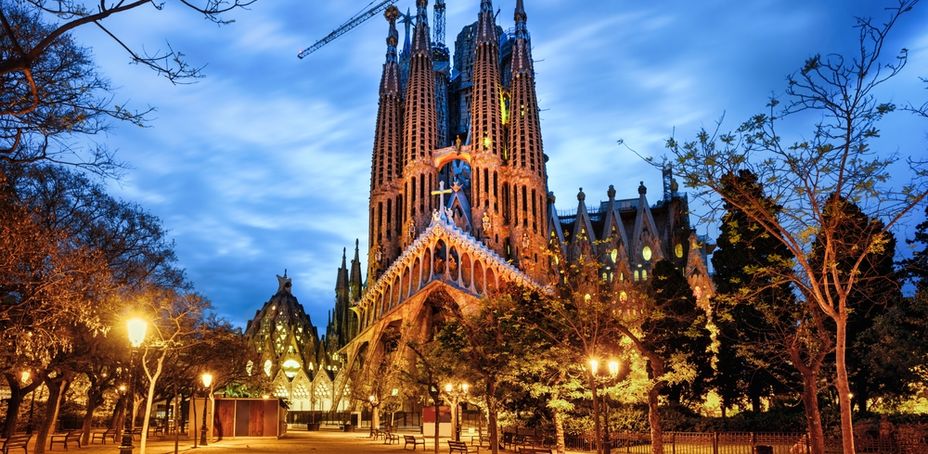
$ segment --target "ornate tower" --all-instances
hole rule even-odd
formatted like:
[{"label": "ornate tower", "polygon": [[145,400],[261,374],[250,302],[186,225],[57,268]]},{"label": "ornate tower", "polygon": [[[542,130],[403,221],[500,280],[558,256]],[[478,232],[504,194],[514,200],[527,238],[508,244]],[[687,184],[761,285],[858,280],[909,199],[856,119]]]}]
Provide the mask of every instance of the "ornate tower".
[{"label": "ornate tower", "polygon": [[426,225],[433,209],[431,191],[435,188],[437,180],[437,172],[431,160],[433,150],[437,144],[437,124],[435,104],[435,83],[432,65],[430,39],[427,15],[427,0],[417,0],[417,17],[413,35],[409,67],[409,77],[405,100],[405,109],[403,123],[403,141],[404,161],[403,176],[404,184],[402,190],[404,195],[403,212],[403,230],[400,243],[403,247],[407,246]]},{"label": "ornate tower", "polygon": [[507,157],[503,131],[503,102],[499,66],[499,46],[494,14],[491,0],[482,0],[477,25],[474,60],[470,131],[469,135],[472,153],[472,167],[473,219],[481,227],[477,229],[484,242],[502,256],[507,258],[511,256],[508,244],[508,233],[503,215],[505,202],[508,198],[502,166]]},{"label": "ornate tower", "polygon": [[389,23],[389,33],[386,40],[387,50],[379,91],[379,104],[372,157],[372,165],[369,228],[368,276],[376,278],[399,253],[399,240],[402,233],[401,209],[402,197],[399,191],[402,185],[403,154],[402,145],[402,103],[400,87],[400,70],[397,60],[398,33],[396,27],[396,20],[399,16],[399,11],[394,5],[385,11],[385,16]]},{"label": "ornate tower", "polygon": [[517,0],[515,12],[515,36],[512,53],[512,72],[508,121],[509,133],[509,176],[508,203],[511,234],[511,243],[516,251],[515,256],[524,271],[539,281],[545,281],[546,270],[544,252],[547,224],[547,194],[545,168],[530,43],[526,25],[527,18],[522,0]]}]

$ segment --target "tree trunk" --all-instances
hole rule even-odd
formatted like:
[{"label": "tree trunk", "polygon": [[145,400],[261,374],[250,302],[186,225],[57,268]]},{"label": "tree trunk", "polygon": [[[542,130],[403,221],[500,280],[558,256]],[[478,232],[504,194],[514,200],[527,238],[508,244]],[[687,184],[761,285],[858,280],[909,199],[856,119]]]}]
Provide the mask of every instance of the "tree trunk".
[{"label": "tree trunk", "polygon": [[[145,370],[149,380],[149,384],[147,394],[145,401],[145,412],[143,415],[142,429],[140,439],[139,454],[146,454],[148,432],[151,412],[156,386],[163,369],[163,364],[166,353],[162,353],[157,359],[154,373],[149,375],[147,368]],[[204,408],[204,415],[206,412],[206,408]]]},{"label": "tree trunk", "polygon": [[800,368],[803,382],[803,388],[802,395],[804,411],[810,442],[812,454],[824,454],[825,450],[825,446],[823,430],[818,402],[817,390],[818,376],[814,371],[804,368]]},{"label": "tree trunk", "polygon": [[754,413],[761,413],[761,390],[759,386],[752,380],[748,387],[749,398],[751,406],[751,411]]},{"label": "tree trunk", "polygon": [[486,399],[488,416],[488,431],[490,439],[492,454],[498,454],[499,450],[498,417],[498,408],[496,396],[497,388],[496,382],[492,380],[488,382],[486,389],[487,393]]},{"label": "tree trunk", "polygon": [[841,418],[841,426],[843,454],[855,454],[854,435],[850,396],[849,383],[846,365],[846,331],[847,319],[846,315],[842,314],[835,320],[836,326],[836,341],[835,350],[836,372],[835,388],[837,389]]},{"label": "tree trunk", "polygon": [[562,412],[558,409],[554,409],[553,412],[554,421],[556,437],[556,450],[557,454],[564,454],[566,449],[565,437],[564,422],[564,416]]},{"label": "tree trunk", "polygon": [[594,425],[594,440],[597,454],[602,454],[602,431],[600,419],[600,415],[599,402],[596,384],[591,372],[590,379],[590,383],[592,399],[592,406]]},{"label": "tree trunk", "polygon": [[46,442],[50,434],[55,432],[61,403],[67,389],[70,384],[70,380],[64,376],[59,376],[58,378],[48,381],[49,395],[46,405],[45,420],[41,423],[38,434],[36,436],[36,442],[34,450],[34,454],[44,454]]},{"label": "tree trunk", "polygon": [[658,405],[658,398],[661,386],[660,382],[653,384],[648,393],[648,418],[650,427],[651,443],[651,454],[663,454],[663,446],[662,431]]},{"label": "tree trunk", "polygon": [[2,434],[2,438],[9,438],[15,431],[20,407],[24,399],[25,393],[22,392],[22,389],[17,386],[14,388],[15,385],[11,383],[10,388],[11,396],[7,404],[7,412],[3,427]]},{"label": "tree trunk", "polygon": [[103,402],[102,390],[92,385],[88,392],[87,403],[85,409],[85,414],[83,418],[81,442],[83,446],[89,446],[91,431],[93,424],[93,416],[95,411]]}]

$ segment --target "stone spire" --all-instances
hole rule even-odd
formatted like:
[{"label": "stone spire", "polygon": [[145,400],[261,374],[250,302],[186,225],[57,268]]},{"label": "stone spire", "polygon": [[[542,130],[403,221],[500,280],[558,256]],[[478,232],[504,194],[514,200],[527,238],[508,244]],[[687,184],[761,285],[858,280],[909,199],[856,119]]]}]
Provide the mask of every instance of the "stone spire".
[{"label": "stone spire", "polygon": [[527,17],[522,0],[518,0],[514,15],[516,26],[516,34],[512,49],[512,65],[508,122],[509,164],[512,185],[510,203],[512,226],[512,241],[520,246],[520,262],[528,273],[541,281],[545,280],[544,253],[548,219],[546,197],[547,191],[545,167],[530,45],[526,24]]},{"label": "stone spire", "polygon": [[491,0],[483,0],[478,18],[472,83],[470,132],[473,160],[472,166],[473,210],[472,219],[487,219],[491,229],[481,231],[481,237],[487,245],[505,257],[511,258],[511,249],[507,247],[508,235],[504,220],[505,203],[507,198],[506,183],[502,170],[506,157],[502,117],[503,102],[499,69],[499,52],[496,26]]},{"label": "stone spire", "polygon": [[430,51],[430,34],[428,25],[427,0],[416,0],[417,7],[416,24],[413,34],[411,53],[415,54],[416,52]]},{"label": "stone spire", "polygon": [[524,8],[523,0],[517,0],[514,14],[515,26],[516,36],[515,34],[516,39],[527,39],[527,29],[526,27],[527,15]]},{"label": "stone spire", "polygon": [[349,296],[351,303],[360,300],[362,291],[362,279],[359,255],[359,240],[356,239],[355,251],[351,264],[349,279]]},{"label": "stone spire", "polygon": [[429,29],[427,15],[427,0],[417,0],[417,19],[414,32],[410,58],[409,76],[406,92],[403,125],[403,137],[404,163],[403,174],[404,184],[402,189],[404,193],[402,231],[400,243],[402,248],[410,244],[427,223],[433,208],[432,198],[430,193],[434,188],[437,178],[437,172],[431,161],[431,153],[436,148],[437,138],[437,118],[435,104],[435,83],[432,65]]},{"label": "stone spire", "polygon": [[398,40],[396,21],[400,14],[396,6],[389,6],[384,15],[389,23],[389,32],[386,40],[387,50],[380,86],[380,97],[376,125],[372,157],[369,229],[368,276],[377,277],[392,260],[398,248],[397,239],[401,236],[402,224],[399,219],[398,210],[403,197],[397,193],[402,184],[403,159],[402,138],[402,100],[400,67],[397,62],[396,47]]}]

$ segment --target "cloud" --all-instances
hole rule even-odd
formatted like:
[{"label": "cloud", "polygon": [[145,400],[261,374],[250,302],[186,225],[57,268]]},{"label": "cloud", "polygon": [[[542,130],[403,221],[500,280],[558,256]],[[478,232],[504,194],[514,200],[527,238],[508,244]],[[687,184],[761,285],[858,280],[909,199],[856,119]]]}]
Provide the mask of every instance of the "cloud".
[{"label": "cloud", "polygon": [[[377,15],[302,61],[295,54],[330,32],[358,11],[359,3],[268,0],[235,14],[236,23],[218,28],[170,2],[162,12],[147,10],[113,19],[108,25],[135,46],[162,47],[166,39],[196,64],[205,64],[206,78],[193,85],[174,85],[137,65],[129,65],[127,55],[99,31],[89,27],[79,30],[78,39],[92,48],[102,72],[112,79],[117,98],[143,108],[154,104],[158,109],[149,129],[117,124],[106,140],[132,168],[111,189],[123,197],[141,203],[161,217],[177,242],[178,257],[199,290],[211,298],[219,313],[242,324],[277,290],[274,275],[289,269],[295,293],[321,330],[334,300],[335,275],[342,249],[360,237],[365,250],[371,146],[377,105],[377,89],[385,50],[386,22]],[[658,5],[611,2],[567,2],[556,0],[526,0],[538,74],[536,80],[551,189],[558,194],[558,209],[573,209],[577,188],[583,186],[589,200],[604,199],[608,184],[615,184],[620,198],[635,197],[638,180],[646,182],[652,202],[660,195],[660,172],[615,142],[619,139],[642,154],[660,159],[664,140],[671,134],[687,138],[701,126],[712,126],[724,111],[733,124],[762,107],[771,91],[782,90],[783,76],[798,67],[811,51],[842,50],[853,37],[852,16],[883,16],[880,5],[829,0],[822,4],[796,0],[730,3],[718,0],[702,2],[672,1]],[[917,27],[926,18],[925,7],[904,22],[904,43],[911,51],[909,83],[891,86],[899,99],[925,99],[924,90],[913,74],[928,72],[928,34]],[[446,38],[451,45],[461,28],[475,21],[480,2],[448,2]],[[493,3],[501,12],[497,20],[504,28],[512,27],[513,0]],[[904,135],[925,127],[905,125],[892,131]]]}]

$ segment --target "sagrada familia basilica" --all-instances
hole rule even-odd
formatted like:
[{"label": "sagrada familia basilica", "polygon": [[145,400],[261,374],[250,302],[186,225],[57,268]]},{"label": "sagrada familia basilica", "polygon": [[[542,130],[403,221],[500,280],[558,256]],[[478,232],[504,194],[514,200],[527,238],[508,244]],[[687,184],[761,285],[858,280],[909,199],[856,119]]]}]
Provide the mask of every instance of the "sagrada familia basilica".
[{"label": "sagrada familia basilica", "polygon": [[[389,23],[373,144],[366,276],[362,276],[358,243],[349,267],[344,253],[337,276],[336,303],[322,339],[291,291],[290,278],[279,275],[280,288],[249,323],[246,332],[264,358],[259,368],[275,382],[277,396],[289,399],[291,411],[352,409],[350,371],[391,358],[401,338],[427,339],[445,316],[441,306],[451,301],[461,307],[476,305],[506,282],[542,289],[552,281],[552,250],[571,261],[584,252],[599,259],[603,279],[622,287],[646,284],[654,264],[666,258],[684,271],[698,300],[706,307],[713,290],[706,266],[706,247],[689,221],[687,197],[679,193],[669,168],[664,168],[662,193],[652,202],[644,185],[637,186],[637,197],[617,200],[614,186],[603,191],[604,201],[590,202],[581,188],[575,210],[556,210],[554,194],[548,191],[546,166],[526,11],[522,0],[516,0],[513,29],[506,31],[497,24],[491,0],[481,0],[477,20],[456,35],[453,67],[444,41],[443,20],[433,36],[429,28],[427,0],[416,0],[416,15],[406,15],[404,44],[399,51],[398,9],[391,6],[385,15]],[[444,10],[444,0],[434,4],[436,16]]]}]

